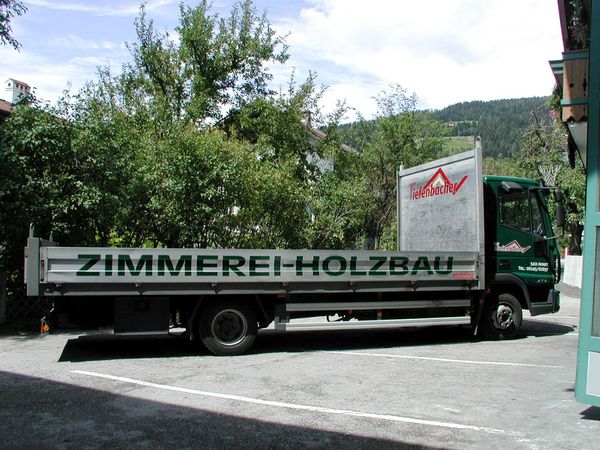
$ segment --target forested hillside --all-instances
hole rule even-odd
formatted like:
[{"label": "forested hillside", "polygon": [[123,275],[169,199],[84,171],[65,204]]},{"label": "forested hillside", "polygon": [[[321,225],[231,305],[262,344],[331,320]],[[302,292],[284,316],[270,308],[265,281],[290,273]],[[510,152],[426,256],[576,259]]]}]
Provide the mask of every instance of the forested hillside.
[{"label": "forested hillside", "polygon": [[[535,125],[537,120],[540,126],[547,126],[551,121],[548,103],[549,97],[533,97],[528,98],[485,101],[475,101],[458,103],[437,111],[417,111],[413,113],[417,121],[425,121],[439,123],[441,133],[449,137],[479,136],[483,139],[484,157],[504,158],[516,156],[519,150],[519,146],[528,127]],[[355,123],[342,125],[341,133],[346,144],[359,150],[361,143],[360,136],[366,136],[376,134],[378,127],[378,119],[366,121],[360,121]],[[471,148],[471,141],[447,140],[446,151],[453,152]]]},{"label": "forested hillside", "polygon": [[485,156],[500,157],[514,156],[518,150],[520,142],[526,129],[535,122],[532,112],[536,114],[538,120],[546,122],[550,119],[547,96],[527,98],[502,100],[464,102],[448,106],[441,110],[432,112],[432,118],[445,124],[450,136],[481,136],[484,143]]}]

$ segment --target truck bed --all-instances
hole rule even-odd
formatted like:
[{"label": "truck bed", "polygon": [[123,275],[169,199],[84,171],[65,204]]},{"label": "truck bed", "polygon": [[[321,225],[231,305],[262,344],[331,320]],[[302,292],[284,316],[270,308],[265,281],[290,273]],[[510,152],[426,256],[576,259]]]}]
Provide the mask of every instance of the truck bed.
[{"label": "truck bed", "polygon": [[59,296],[76,295],[170,295],[205,294],[267,294],[416,291],[481,289],[479,254],[474,252],[439,252],[359,251],[318,250],[275,250],[100,248],[59,247],[50,242],[31,237],[26,252],[26,278],[29,295]]}]

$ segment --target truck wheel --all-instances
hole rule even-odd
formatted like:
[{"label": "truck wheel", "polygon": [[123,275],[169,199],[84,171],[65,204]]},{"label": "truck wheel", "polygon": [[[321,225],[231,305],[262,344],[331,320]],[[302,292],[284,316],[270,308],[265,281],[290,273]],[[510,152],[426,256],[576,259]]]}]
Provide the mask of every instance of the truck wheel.
[{"label": "truck wheel", "polygon": [[516,336],[520,328],[522,321],[522,309],[518,300],[510,294],[500,294],[499,296],[485,305],[480,323],[480,329],[483,336],[489,339],[496,340],[510,339]]},{"label": "truck wheel", "polygon": [[223,301],[216,301],[208,306],[201,314],[199,334],[203,343],[209,351],[220,356],[244,354],[254,343],[258,328],[255,310],[250,306],[241,302]]}]

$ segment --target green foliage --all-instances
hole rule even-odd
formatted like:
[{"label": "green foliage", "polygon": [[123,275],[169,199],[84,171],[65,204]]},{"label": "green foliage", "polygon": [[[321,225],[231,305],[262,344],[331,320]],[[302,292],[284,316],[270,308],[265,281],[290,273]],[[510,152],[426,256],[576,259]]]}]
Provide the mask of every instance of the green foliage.
[{"label": "green foliage", "polygon": [[[555,185],[565,193],[565,205],[567,209],[567,216],[568,236],[559,243],[563,246],[568,246],[571,254],[581,254],[581,245],[585,199],[585,188],[586,180],[585,171],[578,161],[574,169],[570,167],[564,153],[567,147],[566,138],[566,131],[563,124],[557,121],[545,122],[537,119],[537,114],[532,114],[533,122],[526,131],[519,145],[519,151],[511,158],[496,159],[484,158],[484,173],[535,179],[543,179],[539,168],[546,166],[556,166],[558,170]],[[554,202],[551,200],[551,208]]]},{"label": "green foliage", "polygon": [[276,96],[266,96],[253,100],[230,116],[229,120],[224,126],[229,135],[250,143],[259,145],[261,151],[260,158],[275,162],[290,158],[296,160],[297,170],[295,175],[298,179],[303,180],[316,177],[318,170],[316,163],[322,152],[321,147],[327,144],[328,140],[312,139],[312,133],[317,132],[312,126],[328,124],[328,128],[335,129],[335,119],[327,121],[319,114],[318,103],[325,89],[316,85],[316,76],[311,73],[305,82],[298,87],[292,77],[287,93]]},{"label": "green foliage", "polygon": [[[21,269],[29,223],[35,224],[39,237],[51,234],[63,245],[85,246],[243,248],[394,248],[395,244],[395,172],[400,165],[411,166],[435,159],[444,153],[444,131],[429,114],[416,111],[417,98],[397,85],[377,97],[379,111],[375,122],[363,121],[341,132],[338,125],[346,109],[342,103],[331,115],[323,116],[318,105],[324,91],[313,73],[300,85],[292,78],[286,93],[269,92],[267,63],[287,60],[285,41],[274,33],[265,15],[258,16],[250,0],[236,4],[227,19],[210,14],[208,1],[202,1],[196,8],[181,7],[178,43],[157,31],[143,8],[135,23],[138,41],[131,45],[132,60],[117,77],[101,67],[97,78],[74,96],[67,95],[53,108],[36,102],[20,105],[0,129],[0,267],[9,271],[10,286],[22,286]],[[352,134],[355,149],[342,145],[342,139]]]},{"label": "green foliage", "polygon": [[13,36],[11,22],[14,17],[22,15],[27,11],[27,7],[21,1],[15,0],[0,0],[0,43],[3,45],[10,45],[16,50],[20,50],[21,45]]},{"label": "green foliage", "polygon": [[[352,164],[354,180],[362,180],[368,187],[370,194],[369,210],[363,221],[363,236],[366,248],[390,248],[390,228],[395,228],[396,178],[396,170],[402,165],[410,167],[436,159],[443,154],[444,144],[444,131],[440,125],[432,119],[430,113],[424,113],[416,111],[417,99],[416,94],[408,95],[406,90],[397,84],[388,91],[383,91],[376,97],[378,112],[374,121],[360,121],[348,127],[344,127],[343,134],[346,140],[356,145],[360,156]],[[384,235],[388,237],[384,240],[385,244],[381,241]]]},{"label": "green foliage", "polygon": [[148,183],[155,188],[149,203],[149,219],[154,225],[154,239],[158,244],[171,247],[276,247],[303,244],[302,225],[306,220],[305,203],[300,183],[293,177],[294,165],[282,163],[276,166],[269,161],[257,158],[259,149],[226,139],[224,133],[216,132],[199,133],[192,128],[186,127],[166,142],[162,142],[155,160],[155,171]]},{"label": "green foliage", "polygon": [[313,219],[308,229],[308,239],[312,248],[353,248],[360,247],[364,238],[364,223],[373,208],[372,202],[373,198],[364,178],[354,177],[350,179],[342,179],[334,172],[329,172],[322,177],[312,190],[311,202],[310,206]]},{"label": "green foliage", "polygon": [[284,39],[276,35],[265,15],[258,16],[252,2],[248,0],[235,4],[229,18],[225,19],[210,14],[210,2],[203,0],[198,6],[192,8],[182,4],[180,8],[179,43],[173,42],[168,33],[162,34],[156,31],[152,20],[148,19],[143,6],[135,24],[138,41],[130,46],[134,63],[127,66],[126,75],[139,87],[154,110],[163,121],[184,119],[201,125],[209,119],[216,121],[224,117],[223,109],[238,108],[255,98],[269,94],[267,83],[272,77],[265,64],[271,62],[285,62],[288,57]]},{"label": "green foliage", "polygon": [[443,141],[444,154],[447,156],[466,151],[474,149],[474,138],[471,136],[449,136],[451,137],[446,137]]},{"label": "green foliage", "polygon": [[[483,144],[484,156],[488,157],[503,158],[513,157],[518,151],[518,145],[531,122],[531,115],[532,111],[548,110],[547,105],[547,98],[541,97],[505,100],[464,102],[448,106],[441,110],[432,112],[433,119],[446,124],[446,129],[450,136],[481,136]],[[544,117],[544,122],[549,123],[549,117]]]}]

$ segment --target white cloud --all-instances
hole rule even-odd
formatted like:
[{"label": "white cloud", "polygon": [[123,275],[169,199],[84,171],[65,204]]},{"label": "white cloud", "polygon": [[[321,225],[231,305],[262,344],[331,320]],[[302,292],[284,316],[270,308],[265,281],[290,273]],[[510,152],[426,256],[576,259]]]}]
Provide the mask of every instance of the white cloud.
[{"label": "white cloud", "polygon": [[[99,15],[137,15],[141,2],[134,2],[110,1],[79,3],[81,2],[58,2],[46,0],[26,0],[26,4],[36,6],[57,10],[84,12]],[[150,0],[145,4],[146,11],[151,11],[156,10],[162,7],[171,5],[178,4],[178,0]]]},{"label": "white cloud", "polygon": [[[37,97],[42,100],[54,102],[59,98],[65,89],[69,89],[73,92],[77,92],[87,81],[95,79],[98,66],[114,66],[114,61],[108,56],[95,56],[77,57],[64,61],[54,60],[50,57],[43,56],[26,51],[16,52],[5,47],[0,47],[0,61],[10,61],[10,65],[0,64],[0,73],[3,79],[12,78],[21,80],[32,86]],[[0,94],[0,99],[8,96]]]},{"label": "white cloud", "polygon": [[[335,93],[345,94],[350,104],[365,112],[375,110],[371,98],[383,87],[398,83],[410,91],[415,91],[421,100],[421,107],[439,108],[463,100],[506,98],[551,94],[553,78],[546,62],[561,54],[560,30],[556,3],[551,0],[422,0],[418,2],[406,0],[372,0],[368,2],[353,0],[312,0],[296,19],[275,24],[279,32],[291,31],[288,41],[293,64],[300,68],[312,65]],[[349,75],[356,76],[357,85],[338,80]]]},{"label": "white cloud", "polygon": [[119,43],[108,41],[99,41],[83,39],[79,36],[72,34],[68,34],[65,36],[57,37],[51,40],[51,45],[64,49],[77,50],[124,50],[126,47],[124,43]]}]

